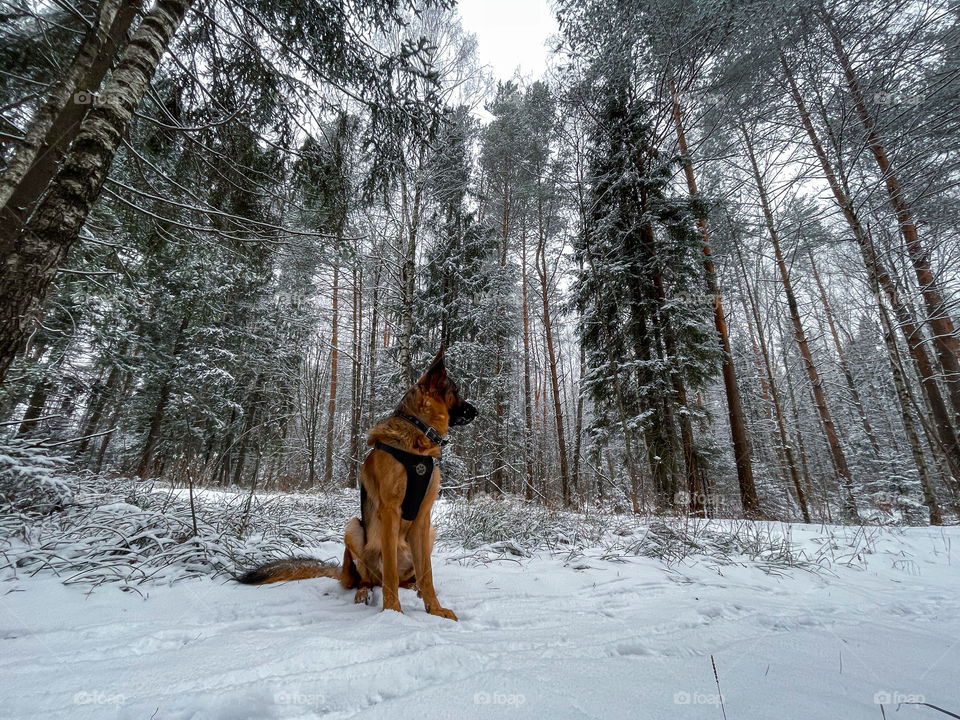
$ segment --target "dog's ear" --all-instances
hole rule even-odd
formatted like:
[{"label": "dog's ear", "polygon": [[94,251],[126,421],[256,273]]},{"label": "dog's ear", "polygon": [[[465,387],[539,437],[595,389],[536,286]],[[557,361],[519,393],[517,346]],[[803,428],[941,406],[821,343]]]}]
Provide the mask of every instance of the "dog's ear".
[{"label": "dog's ear", "polygon": [[437,354],[433,360],[427,372],[429,373],[439,371],[445,369],[445,347],[442,344]]},{"label": "dog's ear", "polygon": [[446,375],[445,360],[445,348],[442,344],[440,349],[421,380],[422,383],[428,383],[438,380]]}]

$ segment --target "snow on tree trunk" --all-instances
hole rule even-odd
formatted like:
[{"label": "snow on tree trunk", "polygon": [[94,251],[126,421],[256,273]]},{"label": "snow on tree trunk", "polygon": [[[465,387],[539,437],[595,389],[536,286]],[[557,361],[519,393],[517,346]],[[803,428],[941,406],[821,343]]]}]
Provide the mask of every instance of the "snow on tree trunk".
[{"label": "snow on tree trunk", "polygon": [[95,94],[115,59],[141,4],[140,0],[102,0],[95,24],[89,28],[73,61],[62,78],[54,85],[50,95],[33,120],[31,125],[0,178],[0,216],[4,221],[0,228],[0,243],[18,234],[57,171],[58,165],[79,130],[83,120],[96,98]]},{"label": "snow on tree trunk", "polygon": [[0,242],[0,258],[4,259],[0,273],[0,383],[21,346],[32,314],[47,296],[51,283],[67,253],[76,241],[90,211],[102,188],[119,145],[161,59],[192,0],[159,0],[142,22],[121,57],[97,104],[88,113],[49,191],[20,236]]}]

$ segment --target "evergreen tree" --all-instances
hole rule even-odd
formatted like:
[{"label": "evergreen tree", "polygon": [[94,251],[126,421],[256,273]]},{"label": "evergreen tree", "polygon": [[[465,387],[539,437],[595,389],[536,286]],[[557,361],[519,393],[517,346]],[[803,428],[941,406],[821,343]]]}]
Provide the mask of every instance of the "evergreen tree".
[{"label": "evergreen tree", "polygon": [[575,288],[587,365],[585,384],[599,411],[595,422],[605,425],[619,424],[625,433],[639,430],[643,437],[656,505],[661,508],[672,507],[678,490],[694,489],[678,480],[684,466],[690,479],[700,479],[700,458],[689,434],[691,417],[699,412],[686,396],[687,388],[700,389],[716,374],[718,354],[708,322],[710,306],[702,301],[703,271],[695,220],[687,201],[673,198],[668,187],[672,164],[658,152],[649,120],[650,106],[639,96],[631,78],[631,62],[621,57],[617,62],[597,63],[589,80],[595,89],[588,200],[590,216],[577,250],[583,267]]}]

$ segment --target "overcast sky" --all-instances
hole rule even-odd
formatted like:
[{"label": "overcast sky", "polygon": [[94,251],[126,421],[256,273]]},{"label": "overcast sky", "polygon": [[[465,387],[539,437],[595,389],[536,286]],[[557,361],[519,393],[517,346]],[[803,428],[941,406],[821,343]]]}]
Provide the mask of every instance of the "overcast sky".
[{"label": "overcast sky", "polygon": [[478,40],[478,52],[481,62],[491,66],[494,75],[501,80],[511,79],[519,66],[521,76],[539,77],[545,68],[547,50],[544,43],[548,36],[557,32],[557,25],[546,0],[458,0],[458,7],[464,29],[475,34]]}]

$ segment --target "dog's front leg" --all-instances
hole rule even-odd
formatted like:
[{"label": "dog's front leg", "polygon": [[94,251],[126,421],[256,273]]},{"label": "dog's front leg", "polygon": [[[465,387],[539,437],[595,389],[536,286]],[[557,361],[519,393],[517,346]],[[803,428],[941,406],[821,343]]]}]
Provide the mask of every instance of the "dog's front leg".
[{"label": "dog's front leg", "polygon": [[435,489],[427,505],[426,501],[411,529],[410,538],[418,589],[423,601],[427,613],[458,621],[456,614],[451,610],[441,606],[437,597],[433,583],[431,557],[434,541],[434,532],[430,520],[430,510],[437,493]]},{"label": "dog's front leg", "polygon": [[383,608],[402,612],[399,601],[398,552],[398,545],[400,518],[400,510],[399,503],[381,502],[378,511],[381,533]]}]

